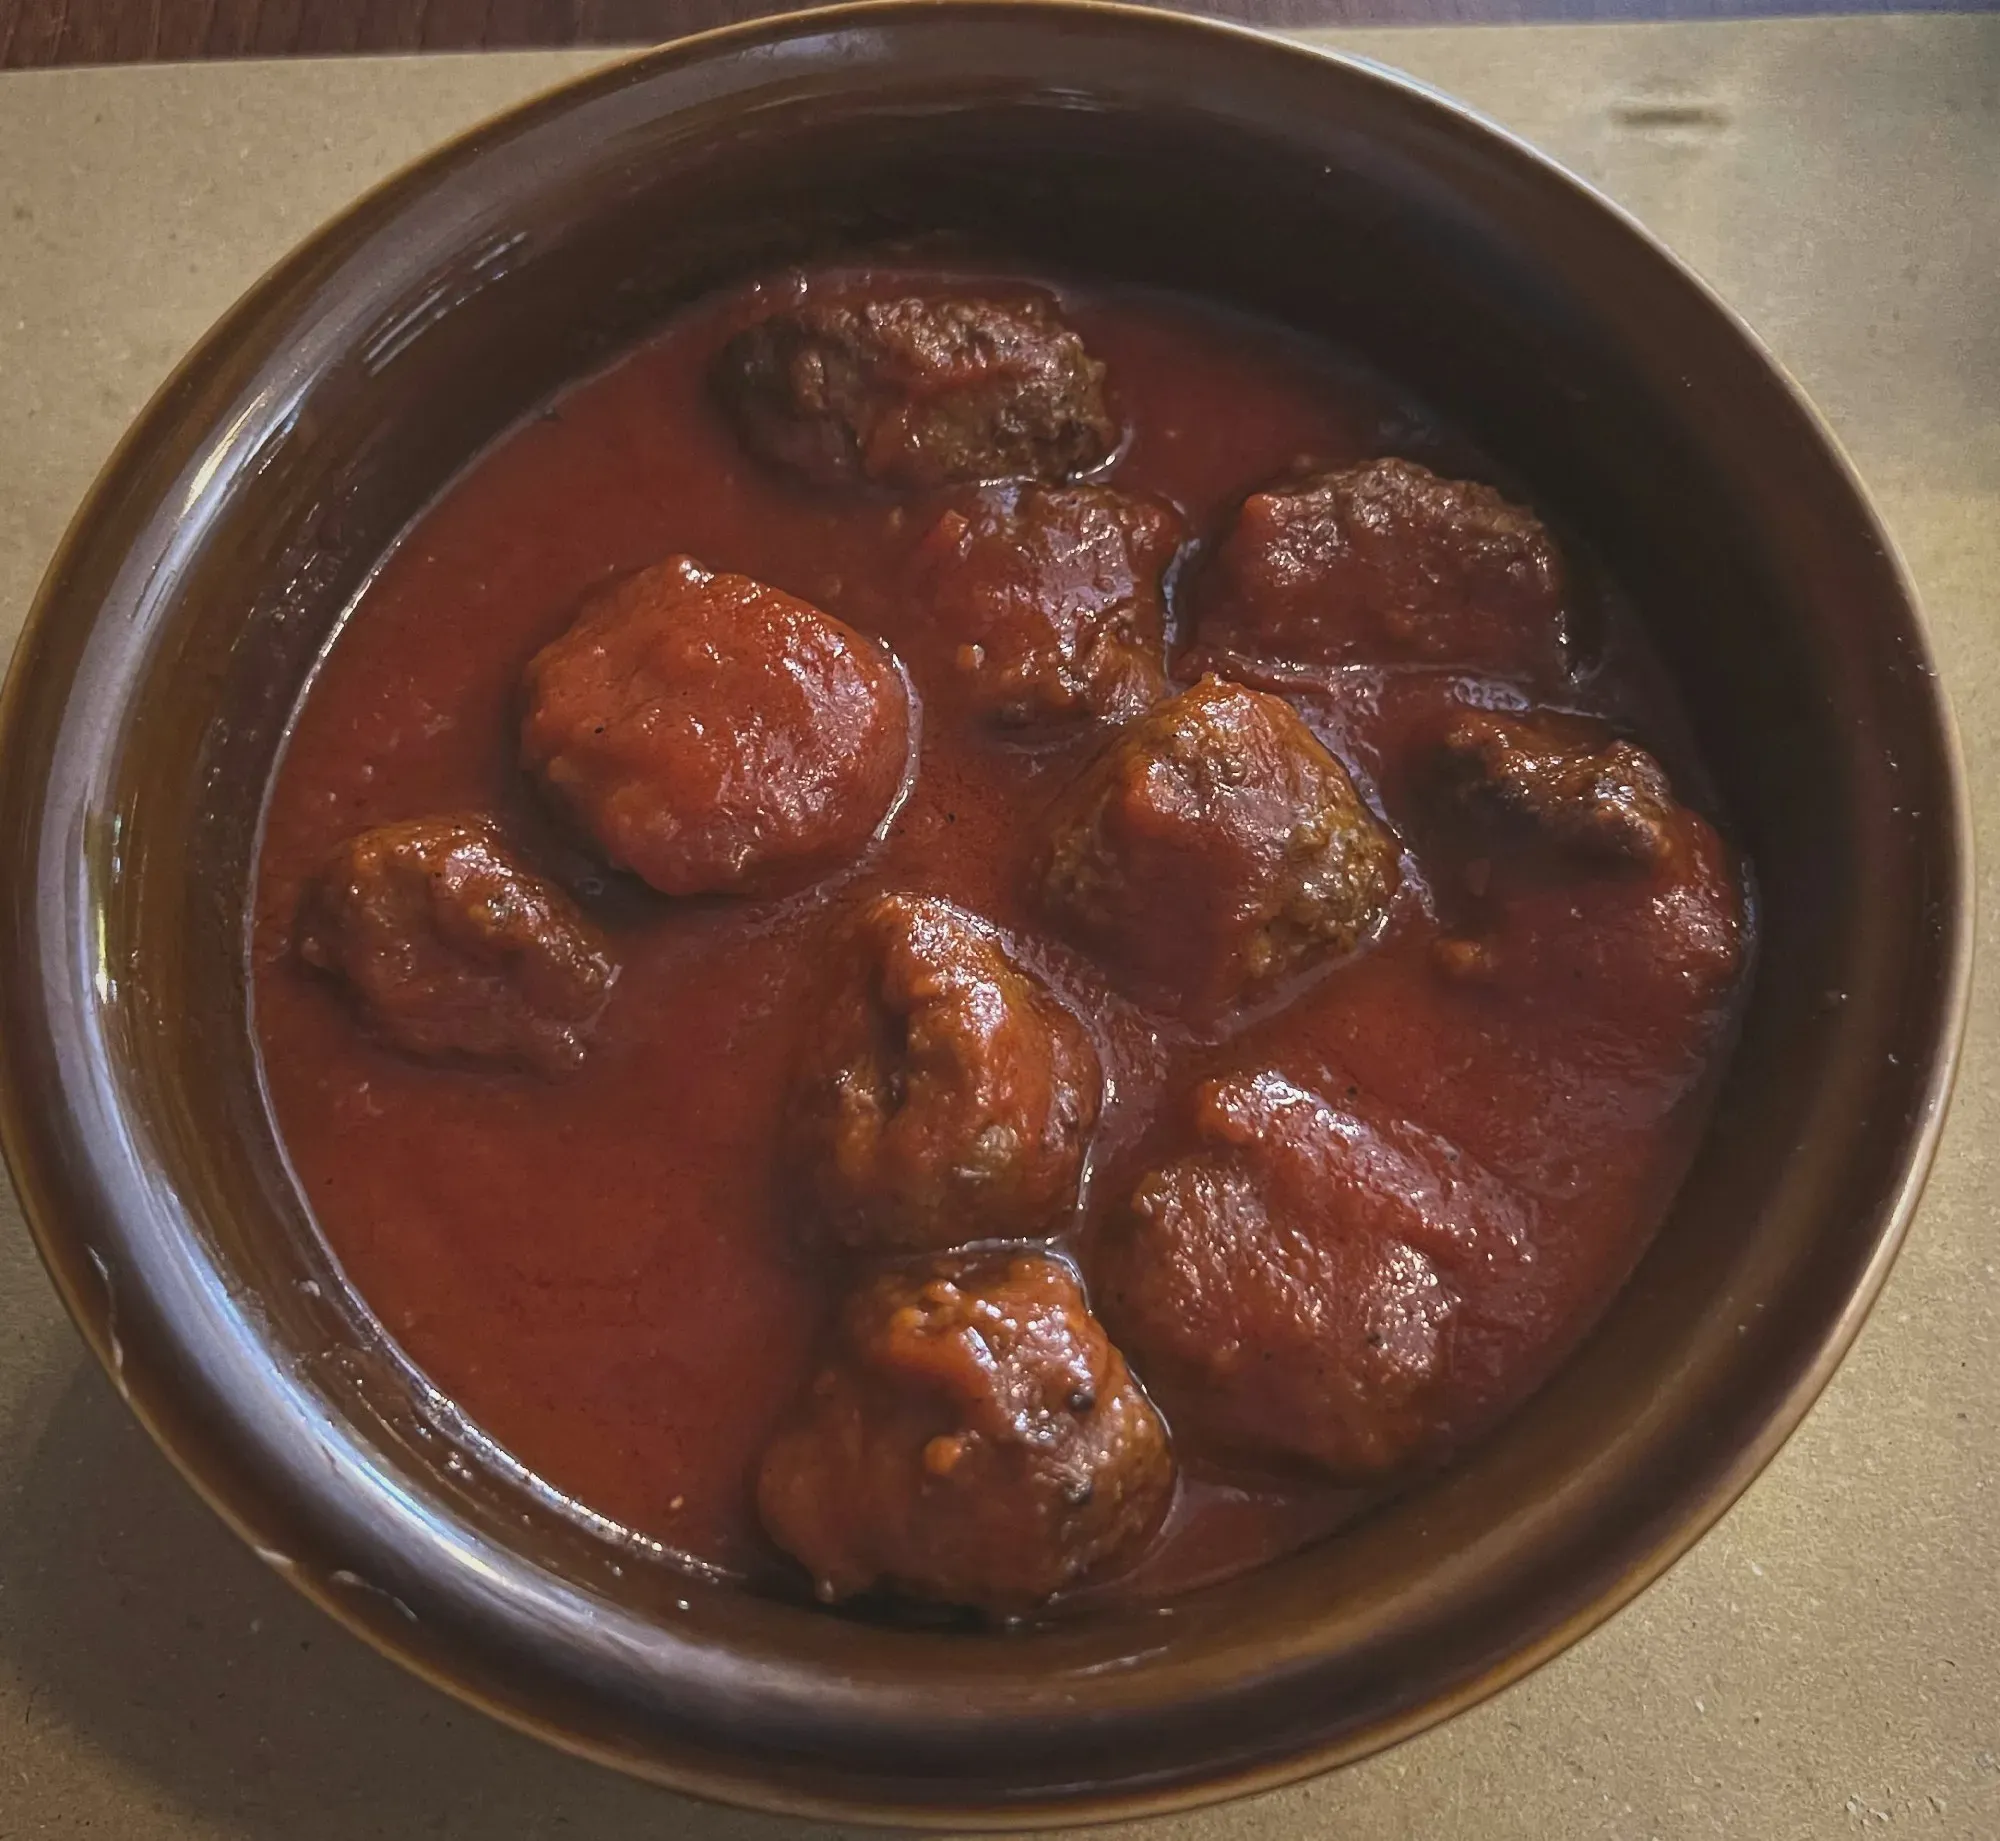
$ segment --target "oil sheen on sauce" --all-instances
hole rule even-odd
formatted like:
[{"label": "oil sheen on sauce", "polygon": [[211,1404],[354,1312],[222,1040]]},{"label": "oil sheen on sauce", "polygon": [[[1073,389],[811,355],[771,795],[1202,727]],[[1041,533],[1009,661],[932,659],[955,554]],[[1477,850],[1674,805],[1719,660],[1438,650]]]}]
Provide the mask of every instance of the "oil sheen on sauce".
[{"label": "oil sheen on sauce", "polygon": [[[1470,1435],[1533,1388],[1597,1315],[1643,1248],[1690,1157],[1704,1114],[1704,1067],[1600,1066],[1587,1019],[1566,1019],[1556,991],[1529,1027],[1503,1029],[1429,963],[1436,927],[1416,861],[1382,943],[1217,1039],[1201,1040],[1120,1000],[1086,959],[1050,941],[1024,897],[1042,813],[1103,732],[1050,748],[999,740],[961,719],[928,674],[909,556],[935,516],[924,500],[808,489],[744,453],[706,390],[706,368],[724,338],[800,286],[794,277],[694,306],[647,345],[531,416],[474,463],[398,544],[352,612],[304,698],[270,796],[251,933],[257,1025],[276,1120],[313,1214],[351,1283],[420,1370],[492,1439],[555,1490],[651,1542],[778,1583],[789,1576],[757,1529],[750,1484],[764,1439],[804,1378],[838,1283],[796,1240],[775,1155],[782,1092],[828,937],[856,903],[885,888],[939,893],[996,921],[1092,1025],[1111,1082],[1081,1229],[1143,1168],[1154,1111],[1207,1074],[1274,1066],[1306,1082],[1345,1079],[1470,1151],[1522,1193],[1528,1229],[1501,1331],[1466,1343],[1445,1388],[1452,1429]],[[885,640],[908,663],[924,711],[916,777],[887,837],[850,872],[783,902],[665,901],[604,870],[543,812],[516,765],[519,675],[593,586],[678,552],[770,582]],[[611,934],[623,975],[587,1064],[567,1081],[420,1064],[367,1040],[334,987],[295,961],[290,932],[301,886],[335,843],[372,824],[464,808],[491,811]],[[1162,296],[1063,288],[1063,310],[1106,366],[1131,432],[1115,481],[1171,498],[1211,537],[1245,492],[1307,455],[1331,465],[1393,452],[1463,476],[1494,471],[1415,400],[1372,373],[1272,327]],[[1330,1530],[1361,1500],[1307,1480],[1231,1476],[1181,1440],[1183,1485],[1166,1529],[1134,1571],[1100,1589],[1151,1597],[1234,1571]],[[1452,707],[1518,704],[1518,690],[1443,670],[1348,668],[1290,688],[1311,722],[1399,831],[1412,799],[1405,741]],[[1592,659],[1562,701],[1615,719],[1663,756],[1684,798],[1704,804],[1673,708],[1613,594],[1598,591]]]}]

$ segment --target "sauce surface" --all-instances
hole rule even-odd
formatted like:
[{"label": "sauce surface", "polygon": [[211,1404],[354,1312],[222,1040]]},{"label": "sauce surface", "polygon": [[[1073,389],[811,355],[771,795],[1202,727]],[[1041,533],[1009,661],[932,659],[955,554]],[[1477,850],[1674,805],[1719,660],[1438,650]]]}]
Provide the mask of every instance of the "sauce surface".
[{"label": "sauce surface", "polygon": [[[833,492],[791,480],[747,455],[706,384],[723,341],[802,285],[791,279],[699,304],[609,371],[570,390],[479,458],[397,546],[353,611],[306,693],[270,796],[251,934],[257,1024],[276,1120],[313,1214],[353,1285],[435,1387],[549,1487],[648,1541],[760,1579],[791,1577],[758,1528],[751,1486],[758,1454],[807,1375],[839,1285],[795,1230],[777,1151],[786,1078],[814,1016],[814,975],[847,916],[884,889],[945,896],[991,921],[1091,1028],[1107,1079],[1077,1240],[1173,1143],[1167,1118],[1198,1080],[1272,1070],[1338,1098],[1355,1092],[1459,1146],[1520,1197],[1521,1243],[1455,1341],[1441,1410],[1455,1438],[1471,1437],[1535,1386],[1599,1313],[1641,1252],[1692,1155],[1728,1019],[1699,1056],[1634,1054],[1647,1022],[1572,999],[1554,953],[1542,987],[1507,1000],[1436,973],[1441,908],[1424,856],[1418,749],[1455,712],[1545,703],[1610,720],[1661,756],[1688,804],[1706,804],[1671,701],[1615,597],[1568,538],[1587,645],[1561,695],[1431,666],[1332,666],[1277,682],[1405,844],[1402,891],[1373,950],[1313,974],[1225,1028],[1199,1030],[1135,1005],[1035,913],[1027,885],[1049,807],[1107,734],[1088,723],[1056,743],[1013,741],[970,719],[909,582],[943,496]],[[907,668],[920,718],[909,788],[886,833],[849,871],[781,900],[666,899],[606,869],[548,813],[519,769],[521,673],[592,589],[679,552],[775,586],[884,641]],[[363,828],[431,811],[489,812],[604,930],[623,969],[588,1059],[563,1080],[412,1061],[362,1034],[338,988],[298,961],[293,924],[306,883],[336,844]],[[1369,371],[1272,327],[1160,296],[1064,289],[1062,311],[1107,368],[1129,436],[1110,478],[1178,505],[1199,540],[1169,580],[1178,622],[1203,553],[1247,492],[1307,457],[1328,465],[1397,453],[1462,478],[1494,470],[1417,401]],[[1233,1469],[1177,1433],[1183,1480],[1166,1528],[1134,1570],[1095,1589],[1153,1596],[1234,1571],[1328,1531],[1366,1505],[1358,1491]],[[1588,932],[1595,885],[1579,882],[1561,921]],[[865,291],[903,284],[857,272],[811,284]]]}]

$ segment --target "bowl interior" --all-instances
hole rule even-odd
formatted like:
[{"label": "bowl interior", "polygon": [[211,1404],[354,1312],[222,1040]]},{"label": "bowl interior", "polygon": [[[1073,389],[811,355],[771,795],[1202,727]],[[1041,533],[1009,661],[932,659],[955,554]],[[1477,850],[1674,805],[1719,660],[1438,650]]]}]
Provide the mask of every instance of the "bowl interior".
[{"label": "bowl interior", "polygon": [[[1609,209],[1491,130],[1379,73],[1193,22],[1107,10],[948,5],[815,16],[697,42],[593,78],[457,143],[332,226],[269,279],[181,371],[116,459],[53,572],[11,687],[0,818],[13,874],[4,1029],[10,1154],[58,1282],[157,1435],[268,1556],[389,1649],[495,1710],[625,1766],[755,1803],[988,1819],[1147,1806],[1265,1780],[1380,1745],[1511,1677],[1635,1591],[1716,1515],[1802,1413],[1878,1285],[1942,1097],[1963,973],[1962,857],[1950,740],[1905,586],[1843,467],[1782,379],[1699,287]],[[1674,674],[1759,890],[1762,962],[1711,1131],[1665,1231],[1597,1333],[1529,1407],[1453,1472],[1327,1545],[1167,1606],[1007,1639],[903,1633],[794,1609],[633,1561],[499,1468],[461,1460],[469,1438],[341,1289],[290,1182],[259,1091],[246,1018],[242,916],[264,786],[306,674],[379,556],[468,459],[554,389],[642,338],[682,302],[754,271],[876,245],[946,237],[1065,271],[1190,290],[1355,346],[1457,418],[1613,562]]]}]

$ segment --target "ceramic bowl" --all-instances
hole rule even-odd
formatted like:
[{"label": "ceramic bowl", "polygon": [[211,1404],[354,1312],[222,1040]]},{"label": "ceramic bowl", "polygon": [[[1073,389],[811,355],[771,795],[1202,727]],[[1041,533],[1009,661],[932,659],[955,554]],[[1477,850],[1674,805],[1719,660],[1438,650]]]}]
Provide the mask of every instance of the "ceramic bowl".
[{"label": "ceramic bowl", "polygon": [[[55,1284],[137,1415],[207,1499],[276,1569],[383,1650],[470,1702],[559,1744],[668,1785],[771,1809],[994,1828],[1174,1808],[1298,1777],[1401,1739],[1523,1674],[1635,1595],[1720,1515],[1800,1419],[1861,1323],[1906,1225],[1941,1121],[1967,982],[1967,835],[1956,750],[1910,588],[1847,465],[1797,392],[1729,311],[1629,219],[1507,134],[1394,74],[1212,23],[1113,6],[940,2],[812,13],[693,39],[600,71],[473,131],[375,191],[292,254],[205,339],[147,410],[100,478],[50,570],[7,684],[0,758],[0,1094],[7,1155]],[[466,1457],[446,1413],[340,1285],[274,1140],[246,1020],[244,911],[264,788],[302,682],[379,556],[468,459],[559,385],[610,360],[692,296],[782,262],[945,235],[1058,269],[1194,292],[1346,341],[1427,391],[1615,562],[1678,683],[1759,889],[1762,959],[1712,1125],[1668,1224],[1594,1336],[1522,1412],[1451,1471],[1322,1546],[1173,1603],[1006,1637],[877,1628],[636,1563],[519,1481]]]}]

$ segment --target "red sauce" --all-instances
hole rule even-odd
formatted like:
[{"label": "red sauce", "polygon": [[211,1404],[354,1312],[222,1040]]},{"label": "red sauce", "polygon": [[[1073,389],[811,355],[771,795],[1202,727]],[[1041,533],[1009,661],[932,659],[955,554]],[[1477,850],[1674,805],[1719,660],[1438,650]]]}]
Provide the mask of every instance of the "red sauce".
[{"label": "red sauce", "polygon": [[[746,1573],[773,1565],[750,1498],[756,1455],[804,1376],[837,1280],[797,1247],[774,1158],[784,1081],[827,937],[856,902],[885,888],[941,893],[1003,927],[1095,1029],[1111,1083],[1085,1215],[1130,1189],[1156,1108],[1212,1073],[1275,1067],[1304,1082],[1357,1081],[1377,1100],[1452,1139],[1530,1198],[1530,1256],[1506,1282],[1506,1332],[1465,1339],[1446,1391],[1452,1429],[1469,1436],[1532,1389],[1597,1315],[1642,1250],[1691,1155],[1725,1024],[1694,1060],[1606,1051],[1602,1012],[1576,1011],[1558,987],[1506,1009],[1437,975],[1429,953],[1439,929],[1415,859],[1383,942],[1223,1037],[1204,1041],[1121,1000],[1087,959],[1051,941],[1024,895],[1042,813],[1103,733],[1030,749],[953,718],[906,592],[912,550],[932,522],[922,502],[802,487],[747,456],[704,385],[720,342],[785,288],[702,303],[606,373],[573,388],[478,459],[386,559],[309,686],[270,797],[253,929],[257,1020],[275,1114],[312,1212],[351,1282],[419,1368],[496,1442],[562,1495],[652,1541]],[[848,874],[781,902],[666,901],[606,873],[553,825],[521,778],[517,758],[520,673],[593,586],[677,552],[772,583],[889,642],[928,701],[914,784],[888,836]],[[301,885],[336,843],[368,824],[465,808],[489,811],[578,894],[611,939],[624,972],[588,1063],[567,1081],[422,1064],[370,1043],[332,984],[298,964],[290,940]],[[1492,477],[1478,455],[1382,378],[1271,327],[1162,297],[1071,290],[1064,311],[1108,369],[1132,432],[1116,482],[1174,500],[1197,532],[1214,533],[1244,492],[1308,453],[1332,464],[1389,452]],[[1229,1478],[1184,1444],[1182,1493],[1165,1533],[1117,1590],[1152,1595],[1235,1570],[1322,1533],[1356,1510],[1355,1494],[1295,1481]],[[1445,671],[1344,668],[1290,689],[1313,725],[1405,838],[1414,828],[1411,749],[1450,709],[1511,698],[1507,689]],[[1563,695],[1566,707],[1614,716],[1663,756],[1693,804],[1701,785],[1658,677],[1608,591],[1598,590],[1596,662]]]}]

